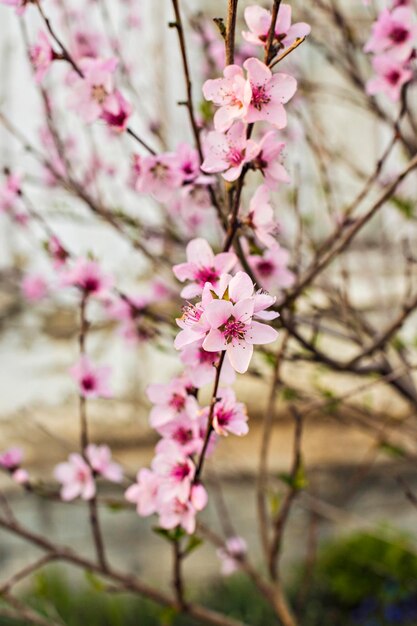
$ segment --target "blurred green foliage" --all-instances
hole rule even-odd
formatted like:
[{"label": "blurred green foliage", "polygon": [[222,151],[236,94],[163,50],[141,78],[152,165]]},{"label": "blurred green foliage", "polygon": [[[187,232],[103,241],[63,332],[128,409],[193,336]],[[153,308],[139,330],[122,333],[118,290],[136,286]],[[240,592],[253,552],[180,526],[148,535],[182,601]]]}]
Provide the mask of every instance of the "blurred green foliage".
[{"label": "blurred green foliage", "polygon": [[[328,544],[320,551],[312,575],[308,577],[304,601],[300,604],[300,590],[304,588],[306,579],[301,567],[294,577],[291,593],[293,604],[300,610],[300,626],[417,626],[417,557],[407,538],[400,536],[394,540],[385,540],[383,530],[380,537],[358,533]],[[201,626],[196,620],[179,615],[171,609],[162,608],[149,601],[122,594],[108,593],[100,578],[87,573],[83,587],[75,589],[67,582],[61,571],[50,570],[36,576],[31,589],[24,595],[26,600],[43,614],[61,620],[67,626]],[[239,619],[252,626],[272,626],[278,623],[269,606],[247,579],[240,574],[229,578],[213,582],[206,591],[198,593],[198,599],[202,604]],[[0,626],[27,626],[22,622],[0,618]]]}]

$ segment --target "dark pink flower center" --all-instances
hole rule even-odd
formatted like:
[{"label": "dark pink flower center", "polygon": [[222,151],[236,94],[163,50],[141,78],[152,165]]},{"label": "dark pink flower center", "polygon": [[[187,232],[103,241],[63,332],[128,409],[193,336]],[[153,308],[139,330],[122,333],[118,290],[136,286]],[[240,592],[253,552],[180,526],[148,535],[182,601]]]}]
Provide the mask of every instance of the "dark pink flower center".
[{"label": "dark pink flower center", "polygon": [[182,481],[189,476],[191,469],[190,471],[190,466],[186,463],[179,463],[173,467],[172,472],[171,470],[171,475],[175,480]]},{"label": "dark pink flower center", "polygon": [[400,44],[406,42],[409,36],[409,32],[407,28],[400,24],[394,24],[389,34],[389,37],[394,44]]},{"label": "dark pink flower center", "polygon": [[87,292],[91,293],[95,292],[99,289],[100,285],[100,282],[98,278],[94,276],[87,276],[82,280],[81,287]]},{"label": "dark pink flower center", "polygon": [[184,408],[185,404],[185,397],[179,394],[175,393],[174,393],[171,398],[169,404],[169,405],[173,408],[178,412],[182,410]]},{"label": "dark pink flower center", "polygon": [[194,168],[191,162],[185,162],[182,166],[182,170],[186,175],[190,175],[194,173]]},{"label": "dark pink flower center", "polygon": [[240,340],[244,339],[247,330],[247,326],[243,322],[239,321],[232,317],[224,324],[223,330],[223,335],[227,343],[231,343],[235,339]]},{"label": "dark pink flower center", "polygon": [[117,128],[123,129],[124,126],[128,117],[127,113],[124,110],[120,109],[118,113],[114,114],[108,111],[103,111],[101,118],[110,126]]},{"label": "dark pink flower center", "polygon": [[206,267],[204,268],[200,268],[196,274],[195,279],[199,284],[204,285],[206,282],[215,283],[219,280],[219,273],[214,268]]},{"label": "dark pink flower center", "polygon": [[217,354],[210,352],[205,351],[202,347],[201,349],[200,347],[198,357],[200,364],[208,364],[213,365],[217,357]]},{"label": "dark pink flower center", "polygon": [[227,155],[226,154],[226,158],[231,167],[235,167],[239,166],[242,162],[244,158],[244,152],[235,148],[231,148]]},{"label": "dark pink flower center", "polygon": [[77,482],[83,483],[87,481],[88,475],[86,471],[82,469],[78,469],[76,473],[76,478]]},{"label": "dark pink flower center", "polygon": [[264,277],[268,277],[269,276],[273,273],[275,268],[273,263],[271,261],[265,260],[261,260],[261,261],[257,263],[256,267],[259,274]]},{"label": "dark pink flower center", "polygon": [[271,97],[266,91],[265,85],[252,85],[252,98],[251,103],[257,110],[261,110],[263,106],[267,104],[271,101]]},{"label": "dark pink flower center", "polygon": [[385,76],[386,80],[393,86],[397,85],[401,77],[401,74],[399,70],[394,69],[385,74]]},{"label": "dark pink flower center", "polygon": [[95,377],[91,374],[87,374],[82,377],[81,382],[81,386],[84,391],[91,391],[95,389],[96,387],[96,381]]},{"label": "dark pink flower center", "polygon": [[222,407],[216,412],[216,416],[217,422],[221,427],[225,427],[229,424],[233,417],[233,410],[227,410],[223,407]]},{"label": "dark pink flower center", "polygon": [[180,445],[184,445],[193,440],[193,432],[189,429],[184,428],[186,427],[179,427],[175,432],[173,435],[173,439],[179,443]]}]

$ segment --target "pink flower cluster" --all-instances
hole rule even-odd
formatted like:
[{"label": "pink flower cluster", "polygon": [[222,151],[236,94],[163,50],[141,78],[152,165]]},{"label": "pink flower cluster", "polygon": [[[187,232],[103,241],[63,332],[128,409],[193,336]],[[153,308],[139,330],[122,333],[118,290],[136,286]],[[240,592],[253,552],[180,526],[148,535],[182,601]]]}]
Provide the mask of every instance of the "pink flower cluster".
[{"label": "pink flower cluster", "polygon": [[409,82],[413,76],[411,63],[414,57],[415,46],[417,37],[417,26],[415,12],[413,8],[402,3],[394,2],[391,7],[382,10],[372,28],[372,33],[364,48],[365,52],[373,53],[372,65],[376,75],[367,82],[367,94],[385,93],[392,101],[399,101],[403,86]]},{"label": "pink flower cluster", "polygon": [[21,467],[23,459],[23,453],[21,449],[16,447],[12,447],[0,454],[0,468],[8,472],[14,481],[21,485],[27,484],[29,480],[29,473]]},{"label": "pink flower cluster", "polygon": [[89,444],[87,447],[83,456],[77,453],[70,454],[67,462],[58,464],[54,471],[55,478],[62,485],[61,490],[61,498],[65,501],[69,501],[79,497],[85,500],[90,500],[95,497],[97,489],[96,484],[96,478],[101,477],[111,482],[118,483],[122,482],[123,478],[123,472],[121,466],[113,461],[111,457],[111,452],[108,446],[104,445]]}]

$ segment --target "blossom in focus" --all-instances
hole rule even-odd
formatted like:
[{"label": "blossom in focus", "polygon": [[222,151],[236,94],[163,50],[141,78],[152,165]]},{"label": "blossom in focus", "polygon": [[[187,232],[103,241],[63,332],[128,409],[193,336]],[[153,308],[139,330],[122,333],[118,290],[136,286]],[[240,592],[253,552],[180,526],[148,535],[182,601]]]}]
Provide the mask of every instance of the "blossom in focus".
[{"label": "blossom in focus", "polygon": [[96,488],[95,483],[91,469],[87,463],[80,454],[74,453],[69,455],[68,462],[62,463],[56,466],[54,471],[54,475],[57,481],[61,483],[62,486],[60,494],[63,501],[69,501],[79,497],[85,500],[90,500],[96,495]]},{"label": "blossom in focus", "polygon": [[223,74],[224,78],[212,79],[207,80],[203,86],[203,93],[206,100],[211,101],[219,108],[214,115],[214,126],[217,131],[224,132],[229,129],[233,122],[246,116],[252,95],[250,85],[244,76],[243,69],[236,65],[229,65],[224,69]]},{"label": "blossom in focus", "polygon": [[83,398],[108,398],[112,395],[109,384],[111,372],[111,368],[107,366],[97,366],[92,363],[88,357],[84,355],[79,360],[70,370],[70,374],[77,384],[79,393]]},{"label": "blossom in focus", "polygon": [[41,83],[45,76],[54,58],[54,53],[47,36],[42,30],[38,34],[37,40],[34,44],[30,46],[29,53],[35,72],[35,79],[37,83]]},{"label": "blossom in focus", "polygon": [[211,174],[221,172],[224,179],[230,182],[236,180],[242,172],[243,166],[253,160],[259,154],[259,147],[252,139],[247,139],[246,132],[246,125],[242,122],[236,122],[225,134],[214,131],[209,133],[204,141],[205,157],[201,167],[203,171]]},{"label": "blossom in focus", "polygon": [[222,273],[228,272],[233,268],[237,261],[236,256],[233,252],[223,252],[215,255],[211,247],[205,239],[201,238],[196,238],[189,242],[186,249],[187,262],[173,266],[173,271],[178,280],[182,282],[188,280],[193,281],[181,290],[181,296],[186,299],[195,297],[201,294],[206,281],[216,285]]},{"label": "blossom in focus", "polygon": [[213,300],[205,309],[205,316],[210,326],[210,330],[204,340],[203,345],[204,350],[215,352],[225,350],[231,365],[238,373],[246,373],[253,353],[253,345],[267,344],[275,341],[278,335],[277,331],[271,327],[253,320],[254,308],[254,301],[250,298],[246,298],[233,305],[229,300]]},{"label": "blossom in focus", "polygon": [[123,480],[123,471],[120,465],[112,460],[110,448],[108,446],[104,445],[89,444],[86,449],[85,453],[92,470],[103,477],[112,482],[119,483]]},{"label": "blossom in focus", "polygon": [[47,295],[48,291],[48,286],[45,280],[42,275],[36,274],[30,274],[26,275],[22,281],[21,286],[22,293],[26,299],[30,302],[36,302],[42,299]]},{"label": "blossom in focus", "polygon": [[281,73],[277,73],[273,74],[267,66],[256,58],[250,58],[245,61],[244,67],[247,71],[248,78],[251,88],[251,98],[247,113],[244,120],[249,123],[253,123],[259,121],[267,121],[279,129],[285,128],[287,122],[287,117],[285,109],[283,105],[289,101],[295,93],[297,88],[297,82],[295,78],[287,74]]},{"label": "blossom in focus", "polygon": [[[286,4],[281,4],[279,10],[275,26],[273,44],[282,48],[290,46],[296,39],[305,37],[310,33],[311,27],[305,23],[296,23],[291,25],[292,10],[290,5]],[[250,31],[243,31],[242,34],[245,40],[251,44],[265,46],[267,41],[271,25],[272,16],[270,11],[258,5],[253,5],[245,8],[244,17]]]}]

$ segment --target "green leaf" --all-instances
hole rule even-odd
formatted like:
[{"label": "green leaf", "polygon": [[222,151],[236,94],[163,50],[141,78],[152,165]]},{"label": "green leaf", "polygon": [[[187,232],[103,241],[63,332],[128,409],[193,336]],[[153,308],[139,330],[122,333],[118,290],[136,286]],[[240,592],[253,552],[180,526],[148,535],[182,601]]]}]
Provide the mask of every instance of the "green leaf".
[{"label": "green leaf", "polygon": [[410,199],[402,198],[398,196],[392,196],[391,201],[394,205],[399,211],[406,219],[410,219],[414,216],[415,212],[415,204]]},{"label": "green leaf", "polygon": [[95,590],[100,592],[104,590],[105,589],[105,585],[104,584],[94,573],[89,570],[85,570],[84,574],[87,581],[91,588]]},{"label": "green leaf", "polygon": [[382,442],[379,447],[381,451],[382,451],[395,458],[403,458],[405,455],[405,451],[400,447],[395,445],[388,442]]},{"label": "green leaf", "polygon": [[183,538],[186,534],[185,530],[180,527],[177,527],[171,530],[164,529],[160,527],[153,527],[153,532],[154,532],[168,541],[172,543],[177,542]]},{"label": "green leaf", "polygon": [[183,553],[184,556],[187,556],[197,549],[204,543],[203,539],[197,536],[197,535],[193,535],[189,537],[188,543]]}]

